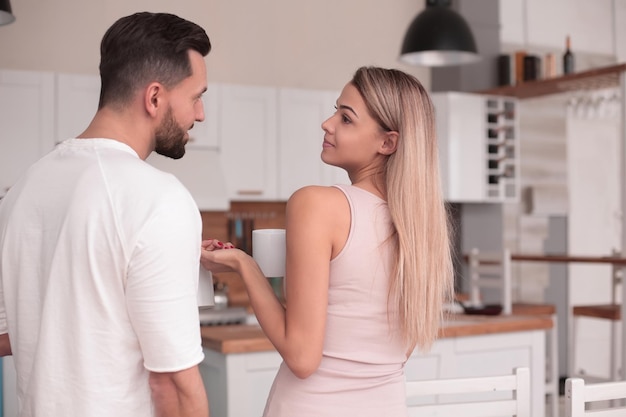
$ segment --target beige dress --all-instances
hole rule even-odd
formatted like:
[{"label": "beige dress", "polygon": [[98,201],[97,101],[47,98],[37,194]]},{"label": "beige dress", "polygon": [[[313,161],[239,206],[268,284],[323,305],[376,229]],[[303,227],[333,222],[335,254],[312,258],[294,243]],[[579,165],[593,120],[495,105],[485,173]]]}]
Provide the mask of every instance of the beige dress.
[{"label": "beige dress", "polygon": [[406,350],[395,332],[395,322],[387,313],[388,284],[394,247],[388,240],[392,229],[386,202],[370,193],[355,186],[336,186],[343,191],[349,201],[351,210],[351,227],[347,243],[339,255],[331,261],[326,331],[321,364],[315,373],[305,379],[298,378],[282,363],[272,386],[265,410],[264,417],[323,417],[327,416],[368,417],[407,417],[404,383],[404,365],[407,359]]}]

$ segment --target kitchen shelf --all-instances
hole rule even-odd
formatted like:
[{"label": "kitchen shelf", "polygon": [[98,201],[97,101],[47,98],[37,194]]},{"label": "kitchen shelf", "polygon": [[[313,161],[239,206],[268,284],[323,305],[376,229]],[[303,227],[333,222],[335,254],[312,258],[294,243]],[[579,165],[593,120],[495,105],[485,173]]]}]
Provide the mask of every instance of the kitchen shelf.
[{"label": "kitchen shelf", "polygon": [[498,87],[477,92],[481,94],[507,96],[523,99],[532,98],[555,94],[584,90],[592,90],[616,87],[619,86],[621,73],[626,71],[626,63],[622,63],[616,65],[592,69],[585,71],[542,80],[528,81],[514,85]]},{"label": "kitchen shelf", "polygon": [[514,202],[519,200],[520,189],[519,174],[518,122],[517,99],[508,96],[455,92],[438,92],[431,95],[437,114],[436,122],[444,197],[449,202]]}]

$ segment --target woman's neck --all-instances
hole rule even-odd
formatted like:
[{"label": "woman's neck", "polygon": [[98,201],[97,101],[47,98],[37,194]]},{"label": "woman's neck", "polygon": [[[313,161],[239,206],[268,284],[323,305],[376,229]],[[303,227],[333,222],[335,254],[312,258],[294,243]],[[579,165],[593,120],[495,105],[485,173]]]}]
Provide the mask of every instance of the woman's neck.
[{"label": "woman's neck", "polygon": [[362,176],[350,177],[352,185],[363,189],[377,196],[386,201],[387,197],[386,192],[386,183],[384,179],[384,176],[381,172],[377,175],[370,175]]}]

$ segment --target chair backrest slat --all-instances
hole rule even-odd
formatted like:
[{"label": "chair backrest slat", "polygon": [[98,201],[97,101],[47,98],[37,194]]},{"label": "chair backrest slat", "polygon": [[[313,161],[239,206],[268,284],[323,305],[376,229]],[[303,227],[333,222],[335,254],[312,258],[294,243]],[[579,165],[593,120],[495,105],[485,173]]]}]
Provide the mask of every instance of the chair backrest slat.
[{"label": "chair backrest slat", "polygon": [[515,400],[501,400],[499,401],[491,401],[487,403],[478,402],[474,403],[449,404],[445,406],[437,405],[427,405],[419,407],[419,416],[456,417],[490,417],[513,416],[517,416],[517,406]]},{"label": "chair backrest slat", "polygon": [[[626,381],[606,382],[600,383],[586,384],[584,380],[580,378],[568,378],[565,385],[566,403],[566,416],[571,417],[583,417],[587,416],[602,417],[609,417],[626,416]],[[602,404],[601,408],[587,407],[587,403],[593,403],[599,401],[605,401],[609,403]]]},{"label": "chair backrest slat", "polygon": [[591,384],[585,386],[585,402],[597,401],[601,401],[622,398],[626,398],[626,384],[623,382],[607,382],[603,383]]},{"label": "chair backrest slat", "polygon": [[[524,417],[530,416],[530,373],[529,368],[516,368],[513,374],[506,375],[415,381],[408,381],[406,384],[407,400],[416,399],[420,397],[435,397],[435,403],[411,405],[409,401],[409,410],[417,410],[419,416],[447,416],[454,417],[458,416],[471,417],[511,416]],[[490,398],[484,397],[494,393],[501,393],[509,391],[512,398],[502,398],[501,396]],[[485,394],[474,399],[470,399],[471,394]]]},{"label": "chair backrest slat", "polygon": [[472,304],[477,304],[481,302],[481,289],[495,289],[499,290],[499,300],[503,307],[503,314],[511,314],[512,310],[512,288],[511,257],[510,250],[504,247],[502,251],[481,251],[477,248],[472,248],[468,255],[469,286],[470,300]]}]

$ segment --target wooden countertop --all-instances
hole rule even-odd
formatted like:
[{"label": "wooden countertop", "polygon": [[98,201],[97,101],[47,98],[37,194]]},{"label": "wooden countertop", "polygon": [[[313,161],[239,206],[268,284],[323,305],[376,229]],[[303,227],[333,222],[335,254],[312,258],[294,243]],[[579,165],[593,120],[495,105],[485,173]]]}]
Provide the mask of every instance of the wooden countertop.
[{"label": "wooden countertop", "polygon": [[[549,254],[511,253],[511,261],[530,262],[568,263],[596,263],[622,265],[626,267],[626,258],[621,256],[588,256],[564,254]],[[464,254],[463,258],[467,263],[469,259],[469,254]],[[485,264],[496,264],[497,262],[484,261]]]},{"label": "wooden countertop", "polygon": [[206,348],[225,354],[238,353],[244,353],[274,350],[274,347],[258,325],[223,325],[218,326],[201,326],[202,346]]},{"label": "wooden countertop", "polygon": [[[520,316],[516,315],[504,316],[474,316],[458,314],[460,315],[451,315],[445,326],[440,331],[440,338],[446,338],[472,336],[496,333],[512,332],[533,330],[548,329],[553,326],[550,316]],[[201,331],[203,347],[225,354],[257,352],[274,350],[273,346],[264,334],[258,325],[228,325],[224,326],[202,326]]]},{"label": "wooden countertop", "polygon": [[586,256],[563,254],[552,254],[548,255],[540,254],[525,254],[511,253],[511,260],[516,261],[546,262],[567,263],[600,263],[622,265],[626,265],[626,258],[619,256]]}]

